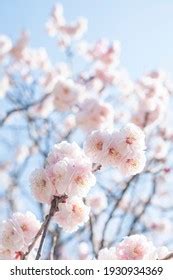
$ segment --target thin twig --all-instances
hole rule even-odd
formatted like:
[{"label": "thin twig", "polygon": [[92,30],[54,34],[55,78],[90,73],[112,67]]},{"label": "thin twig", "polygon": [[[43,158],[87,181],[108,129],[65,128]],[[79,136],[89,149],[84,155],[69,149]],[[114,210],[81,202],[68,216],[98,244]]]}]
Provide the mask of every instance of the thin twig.
[{"label": "thin twig", "polygon": [[129,188],[134,179],[137,178],[137,175],[136,175],[132,177],[127,183],[121,194],[121,195],[117,200],[112,209],[108,217],[108,218],[105,223],[102,234],[102,238],[100,244],[99,249],[102,249],[104,247],[105,239],[107,228],[113,216],[115,211],[118,207],[123,197]]},{"label": "thin twig", "polygon": [[173,258],[173,252],[171,253],[170,253],[165,257],[161,260],[169,260]]}]

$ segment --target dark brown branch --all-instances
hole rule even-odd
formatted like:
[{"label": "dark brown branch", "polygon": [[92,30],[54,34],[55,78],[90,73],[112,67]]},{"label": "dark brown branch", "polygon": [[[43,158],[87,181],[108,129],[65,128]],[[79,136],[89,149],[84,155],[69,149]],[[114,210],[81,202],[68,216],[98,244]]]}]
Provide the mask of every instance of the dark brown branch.
[{"label": "dark brown branch", "polygon": [[171,253],[170,253],[164,258],[161,260],[169,260],[173,258],[173,252]]},{"label": "dark brown branch", "polygon": [[63,195],[60,197],[54,197],[54,199],[52,201],[49,213],[46,217],[45,221],[42,235],[39,246],[36,256],[35,260],[39,260],[41,256],[41,253],[43,245],[47,232],[50,222],[52,218],[57,211],[59,211],[59,203],[65,203],[67,198],[67,195]]}]

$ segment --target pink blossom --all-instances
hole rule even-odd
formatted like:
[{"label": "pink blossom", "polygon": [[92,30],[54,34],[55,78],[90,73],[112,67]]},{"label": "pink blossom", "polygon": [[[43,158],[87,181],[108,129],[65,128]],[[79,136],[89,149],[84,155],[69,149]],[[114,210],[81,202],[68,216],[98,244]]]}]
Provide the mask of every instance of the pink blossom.
[{"label": "pink blossom", "polygon": [[92,167],[91,163],[85,162],[86,161],[80,162],[77,160],[73,160],[66,158],[63,159],[65,160],[62,160],[51,166],[49,170],[52,170],[52,173],[48,171],[49,172],[48,176],[53,185],[55,189],[55,195],[61,195],[65,193],[66,194],[70,197],[70,196],[77,195],[81,197],[85,197],[89,191],[91,187],[95,185],[95,177],[92,173]]},{"label": "pink blossom", "polygon": [[166,109],[168,105],[170,92],[168,88],[166,87],[165,82],[165,76],[158,72],[153,72],[143,76],[136,84],[135,89],[137,95],[138,101],[138,105],[137,112],[133,115],[132,120],[141,127],[154,126],[158,125],[163,118],[166,112]]},{"label": "pink blossom", "polygon": [[18,212],[13,214],[13,220],[15,224],[15,225],[19,226],[22,231],[23,236],[24,240],[25,243],[29,244],[33,239],[36,235],[38,231],[39,230],[41,225],[39,221],[37,219],[34,214],[30,212],[26,212],[26,214],[23,214]]},{"label": "pink blossom", "polygon": [[20,259],[25,252],[26,252],[28,247],[37,233],[40,228],[40,223],[36,218],[31,212],[27,212],[26,214],[18,213],[14,213],[11,219],[6,220],[2,222],[1,226],[0,239],[0,259]]},{"label": "pink blossom", "polygon": [[72,161],[69,166],[69,175],[67,189],[67,194],[72,195],[77,195],[80,197],[86,197],[91,187],[95,185],[96,181],[96,179],[93,173],[92,172],[92,167],[91,163],[84,162]]},{"label": "pink blossom", "polygon": [[120,132],[113,132],[111,133],[107,131],[94,131],[88,136],[86,141],[84,145],[84,149],[86,153],[91,159],[93,163],[99,164],[103,166],[109,166],[116,167],[126,176],[134,175],[140,173],[143,169],[145,165],[146,160],[144,152],[145,144],[145,138],[144,134],[140,128],[132,124],[128,124],[121,129]]},{"label": "pink blossom", "polygon": [[25,244],[24,242],[24,238],[22,234],[22,229],[21,231],[19,227],[17,227],[12,219],[8,219],[10,220],[4,221],[2,222],[1,226],[0,243],[3,248],[13,251],[18,251],[22,250]]},{"label": "pink blossom", "polygon": [[145,127],[151,127],[158,125],[163,119],[165,112],[165,108],[166,110],[165,104],[160,101],[159,101],[155,109],[156,110],[150,111],[144,111],[143,109],[143,105],[141,102],[139,105],[137,113],[133,115],[132,120],[135,124],[142,128]]},{"label": "pink blossom", "polygon": [[51,67],[51,63],[48,56],[46,49],[42,47],[35,49],[29,48],[25,48],[23,51],[23,55],[22,60],[28,65],[30,69],[42,69],[44,71],[48,71]]},{"label": "pink blossom", "polygon": [[101,212],[107,208],[108,204],[107,199],[104,193],[99,191],[100,192],[93,193],[95,194],[90,194],[87,196],[87,200],[86,200],[87,205],[91,207],[91,211],[96,215],[100,214]]},{"label": "pink blossom", "polygon": [[63,7],[62,5],[58,3],[59,4],[57,4],[53,7],[50,19],[47,21],[46,26],[47,31],[50,36],[56,36],[58,32],[60,26],[63,26],[65,24],[65,20],[63,14]]},{"label": "pink blossom", "polygon": [[94,67],[94,72],[95,78],[99,79],[102,83],[102,88],[103,86],[112,85],[116,85],[118,81],[119,76],[118,70],[117,72],[116,68],[102,64],[96,64],[95,69]]},{"label": "pink blossom", "polygon": [[36,200],[37,200],[42,203],[45,203],[50,204],[54,195],[55,191],[53,188],[53,186],[50,181],[44,169],[43,168],[41,169],[37,169],[32,172],[30,176],[31,188],[32,193]]},{"label": "pink blossom", "polygon": [[47,21],[46,26],[47,31],[49,35],[53,37],[55,36],[59,36],[59,40],[66,40],[66,44],[68,42],[67,46],[66,47],[69,45],[72,39],[78,39],[86,32],[87,28],[87,19],[86,19],[82,17],[78,18],[75,22],[69,23],[67,23],[64,17],[63,12],[63,6],[60,4],[58,4],[54,6],[50,19]]},{"label": "pink blossom", "polygon": [[66,179],[66,177],[68,173],[68,158],[67,160],[63,160],[59,161],[53,165],[49,166],[46,167],[45,172],[47,177],[51,183],[52,191],[52,197],[51,197],[52,199],[53,195],[61,195],[65,193],[67,188]]},{"label": "pink blossom", "polygon": [[152,242],[147,240],[147,238],[143,235],[133,235],[129,237],[125,237],[123,241],[119,243],[116,247],[116,254],[118,259],[125,260],[135,260],[148,259],[153,258],[153,255],[155,251],[155,247],[153,246]]},{"label": "pink blossom", "polygon": [[14,45],[12,49],[11,50],[11,54],[14,59],[18,61],[18,60],[22,60],[23,59],[23,55],[25,50],[27,47],[29,40],[29,36],[28,32],[24,31],[20,34],[19,40],[18,38],[17,42]]},{"label": "pink blossom", "polygon": [[10,250],[0,246],[0,260],[11,260],[15,259],[16,255],[14,251],[12,250]]},{"label": "pink blossom", "polygon": [[69,143],[66,141],[62,141],[61,143],[55,144],[52,150],[48,155],[47,160],[48,165],[51,165],[56,163],[59,161],[65,159],[63,158],[68,158],[72,159],[79,158],[85,161],[89,161],[89,159],[85,154],[84,152],[75,142]]},{"label": "pink blossom", "polygon": [[128,154],[122,158],[118,166],[118,168],[120,171],[124,176],[128,176],[135,175],[139,173],[144,169],[146,161],[146,159],[145,155],[143,151],[139,152]]},{"label": "pink blossom", "polygon": [[46,167],[43,169],[38,169],[34,171],[31,175],[31,186],[32,192],[36,199],[41,202],[49,204],[52,200],[53,196],[57,196],[61,195],[66,194],[70,197],[76,195],[81,197],[85,197],[89,191],[91,187],[95,185],[96,180],[92,172],[92,164],[89,158],[85,155],[83,150],[75,143],[70,144],[70,143],[64,141],[56,145],[50,154],[48,155]]},{"label": "pink blossom", "polygon": [[163,140],[161,137],[158,137],[153,140],[155,140],[153,144],[153,149],[154,157],[159,160],[162,159],[163,159],[167,156],[169,149],[169,144],[168,142]]},{"label": "pink blossom", "polygon": [[134,124],[130,123],[126,125],[125,125],[120,131],[118,136],[116,140],[117,143],[118,141],[118,147],[121,153],[122,154],[126,154],[132,152],[141,151],[145,149],[145,136],[142,130],[137,126]]},{"label": "pink blossom", "polygon": [[88,221],[89,215],[89,207],[88,207],[84,204],[82,200],[76,197],[74,197],[70,199],[64,204],[60,204],[59,207],[59,211],[55,214],[54,219],[58,224],[60,226],[66,231],[69,232],[73,232],[77,230],[79,226],[81,226]]},{"label": "pink blossom", "polygon": [[113,64],[117,66],[119,64],[120,50],[120,43],[121,42],[115,41],[111,43],[106,39],[102,39],[98,41],[95,44],[91,45],[85,42],[82,42],[79,46],[79,53],[83,54],[82,55],[90,60],[100,61],[100,62],[104,64],[109,65]]},{"label": "pink blossom", "polygon": [[103,102],[93,98],[89,98],[91,99],[87,99],[81,104],[80,105],[80,109],[76,116],[76,121],[78,126],[84,130],[87,131],[91,131],[96,129],[100,129],[107,128],[111,127],[113,123],[114,115],[113,109],[111,105],[109,103]]},{"label": "pink blossom", "polygon": [[99,130],[95,130],[97,131],[94,131],[87,137],[85,142],[84,145],[84,150],[87,156],[91,159],[93,163],[104,164],[105,160],[105,152],[107,145],[107,143],[109,143],[111,136],[107,131]]},{"label": "pink blossom", "polygon": [[110,138],[105,147],[103,158],[104,158],[104,165],[106,166],[110,166],[117,167],[120,163],[122,160],[124,151],[126,154],[127,150],[125,146],[125,149],[122,151],[121,147],[119,147],[120,136],[119,135],[120,133],[116,131],[117,132],[113,132],[110,136]]},{"label": "pink blossom", "polygon": [[85,93],[83,87],[80,85],[75,83],[71,80],[67,80],[59,79],[59,80],[55,86],[53,91],[54,105],[59,111],[65,111],[70,110],[75,104],[76,106],[84,96],[83,96]]},{"label": "pink blossom", "polygon": [[98,259],[105,260],[155,260],[162,256],[162,257],[166,255],[167,250],[164,250],[166,249],[162,247],[160,248],[156,248],[151,241],[147,240],[147,238],[143,235],[138,234],[127,237],[125,237],[123,241],[119,243],[114,247],[109,248],[109,249],[105,248],[99,251],[98,258]]},{"label": "pink blossom", "polygon": [[82,36],[87,30],[87,20],[85,18],[81,17],[74,23],[69,24],[65,24],[59,27],[59,31],[62,35],[63,36],[64,36],[70,39],[77,38],[83,37]]},{"label": "pink blossom", "polygon": [[45,72],[41,77],[39,82],[44,89],[44,91],[49,93],[52,92],[60,77],[64,78],[68,78],[70,75],[70,70],[67,64],[65,63],[60,63],[54,67],[52,67],[46,71]]}]

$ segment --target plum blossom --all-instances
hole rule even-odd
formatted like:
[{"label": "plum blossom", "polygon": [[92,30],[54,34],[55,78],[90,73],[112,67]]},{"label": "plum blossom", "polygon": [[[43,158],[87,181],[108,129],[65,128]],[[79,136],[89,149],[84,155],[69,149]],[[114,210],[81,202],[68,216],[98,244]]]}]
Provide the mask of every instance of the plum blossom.
[{"label": "plum blossom", "polygon": [[98,63],[95,66],[94,70],[94,74],[95,78],[96,78],[102,83],[102,87],[104,87],[108,85],[116,85],[118,81],[119,76],[118,75],[118,70],[117,72],[116,68],[102,64]]},{"label": "plum blossom", "polygon": [[26,214],[23,214],[18,212],[13,214],[13,220],[16,226],[17,225],[22,231],[22,233],[24,241],[27,244],[29,244],[33,239],[36,235],[40,227],[40,222],[36,219],[35,215],[31,212],[26,212]]},{"label": "plum blossom", "polygon": [[13,48],[12,48],[10,53],[13,59],[15,59],[17,61],[22,61],[24,52],[27,47],[27,46],[29,42],[29,36],[28,32],[24,31],[22,32],[21,33],[19,38],[13,46]]},{"label": "plum blossom", "polygon": [[41,76],[39,81],[41,86],[43,87],[44,91],[49,93],[52,92],[60,77],[64,78],[68,78],[70,75],[70,70],[67,64],[63,63],[60,63],[54,67],[51,67],[44,72],[42,76]]},{"label": "plum blossom", "polygon": [[144,151],[145,147],[145,138],[144,134],[140,128],[135,125],[130,123],[125,126],[119,131],[108,132],[99,130],[93,132],[88,136],[84,145],[84,149],[86,153],[91,159],[93,163],[97,163],[98,165],[107,166],[117,167],[123,175],[127,176],[134,175],[139,173],[143,170],[145,165],[146,159]]},{"label": "plum blossom", "polygon": [[48,71],[51,67],[51,63],[48,56],[46,49],[42,47],[36,49],[30,48],[25,48],[23,51],[23,55],[22,60],[28,65],[30,69],[42,69],[44,71]]},{"label": "plum blossom", "polygon": [[68,80],[60,79],[59,80],[56,84],[52,93],[54,101],[54,107],[60,111],[66,111],[70,110],[73,106],[78,104],[84,97],[85,93],[84,88],[80,85],[76,83],[75,84],[72,80]]},{"label": "plum blossom", "polygon": [[100,164],[100,162],[103,166],[105,160],[104,153],[105,150],[110,140],[110,134],[108,131],[100,130],[96,130],[89,134],[84,144],[84,150],[87,156],[90,157],[93,163],[97,163]]},{"label": "plum blossom", "polygon": [[53,9],[50,17],[46,24],[46,28],[49,35],[53,37],[58,36],[58,38],[61,45],[63,40],[63,44],[65,48],[68,47],[73,39],[77,39],[81,38],[83,34],[87,31],[87,19],[86,19],[82,17],[78,18],[75,22],[69,23],[67,23],[64,17],[64,13],[62,4],[56,4]]},{"label": "plum blossom", "polygon": [[79,226],[81,226],[88,221],[90,209],[89,207],[85,205],[81,199],[77,197],[72,197],[71,199],[67,200],[68,201],[64,204],[60,204],[59,209],[59,211],[54,215],[54,219],[65,231],[69,232],[73,232],[77,230]]},{"label": "plum blossom", "polygon": [[70,198],[70,196],[77,195],[81,197],[85,197],[89,191],[91,187],[95,185],[95,177],[92,173],[92,167],[91,163],[85,162],[80,162],[76,159],[77,160],[71,160],[67,158],[65,158],[54,165],[46,168],[46,171],[51,182],[55,190],[54,196],[55,195],[59,196],[64,194],[67,194]]},{"label": "plum blossom", "polygon": [[163,139],[161,138],[163,137],[158,137],[153,140],[155,140],[153,144],[153,153],[155,158],[159,160],[164,159],[167,155],[169,150],[169,146],[170,146],[168,141],[166,141]]},{"label": "plum blossom", "polygon": [[98,258],[98,259],[103,260],[153,260],[160,259],[164,258],[167,254],[168,252],[167,248],[164,247],[156,248],[151,241],[147,240],[147,239],[144,235],[140,234],[136,234],[131,236],[125,237],[123,241],[119,243],[114,247],[109,248],[109,249],[105,248],[99,251]]},{"label": "plum blossom", "polygon": [[48,176],[43,168],[41,168],[33,171],[30,176],[31,190],[32,193],[36,200],[42,203],[45,203],[50,204],[53,198],[54,191],[53,188],[52,184],[51,184]]},{"label": "plum blossom", "polygon": [[2,222],[1,227],[1,231],[0,242],[2,247],[14,251],[19,251],[23,249],[24,245],[24,239],[22,234],[22,230],[19,230],[19,227],[15,225],[13,220],[12,219],[5,221]]},{"label": "plum blossom", "polygon": [[91,44],[91,45],[84,41],[79,44],[78,49],[80,54],[86,58],[92,61],[98,61],[106,65],[111,65],[113,64],[117,66],[119,64],[120,50],[121,52],[120,42],[118,41],[109,42],[107,39],[102,39],[93,44]]},{"label": "plum blossom", "polygon": [[47,31],[50,36],[56,36],[59,30],[59,27],[64,25],[65,23],[65,19],[63,15],[64,9],[63,11],[63,6],[59,3],[57,4],[53,7],[50,19],[47,21],[46,26]]},{"label": "plum blossom", "polygon": [[16,253],[15,252],[8,249],[4,249],[6,248],[0,246],[0,260],[11,260],[16,259]]},{"label": "plum blossom", "polygon": [[77,158],[82,160],[85,161],[89,161],[89,159],[85,154],[83,150],[75,142],[69,143],[66,141],[62,141],[61,143],[55,144],[52,150],[48,155],[47,160],[47,164],[50,165],[57,163],[59,161],[64,159],[65,158],[69,158],[73,159]]},{"label": "plum blossom", "polygon": [[[80,17],[71,22],[65,18],[63,6],[57,3],[53,8],[46,25],[48,35],[55,38],[56,47],[63,50],[66,62],[59,63],[56,59],[51,61],[46,48],[42,46],[36,48],[29,45],[29,35],[26,31],[22,32],[17,40],[13,42],[8,36],[0,35],[0,61],[2,67],[0,77],[0,94],[2,109],[0,122],[3,154],[0,161],[1,187],[1,200],[2,208],[18,209],[27,207],[28,195],[26,188],[25,176],[32,166],[39,162],[41,166],[33,171],[30,176],[30,190],[37,203],[33,204],[44,218],[41,225],[32,212],[14,214],[0,224],[0,259],[16,260],[34,258],[37,249],[37,258],[64,259],[77,257],[81,259],[93,259],[96,255],[99,260],[147,260],[170,259],[172,255],[166,247],[157,247],[145,236],[152,236],[157,246],[171,243],[172,224],[170,220],[172,208],[172,181],[173,177],[172,154],[173,133],[171,108],[172,104],[173,86],[167,74],[162,69],[144,74],[138,81],[132,81],[128,71],[120,65],[121,45],[119,41],[112,41],[102,38],[92,43],[80,41],[88,26],[87,19]],[[148,235],[137,234],[121,238],[128,229],[139,232],[144,232]],[[85,60],[81,63],[77,60],[75,50]],[[103,248],[103,244],[113,244],[111,248]],[[81,228],[78,234],[69,234]],[[44,243],[47,251],[42,255]],[[51,150],[48,148],[57,141]],[[130,215],[136,219],[128,219]],[[70,246],[77,250],[69,250]],[[113,233],[115,226],[116,238]],[[121,241],[114,244],[115,240]]]},{"label": "plum blossom", "polygon": [[146,237],[142,235],[133,235],[129,237],[125,237],[123,241],[119,243],[116,247],[116,251],[117,257],[118,259],[135,260],[153,258],[153,255],[155,251],[155,248],[151,241],[148,241]]},{"label": "plum blossom", "polygon": [[6,220],[1,223],[0,238],[0,259],[20,259],[25,252],[26,252],[28,247],[32,242],[35,236],[40,228],[40,222],[36,219],[35,215],[30,212],[28,212],[24,214],[18,212],[13,214],[13,215],[10,219]]},{"label": "plum blossom", "polygon": [[82,17],[80,17],[76,22],[69,24],[67,24],[60,26],[59,30],[62,35],[63,36],[67,37],[69,39],[77,38],[81,38],[83,34],[87,31],[87,25],[88,27],[87,21],[88,20]]},{"label": "plum blossom", "polygon": [[98,129],[102,129],[111,127],[113,123],[114,115],[113,109],[111,105],[108,103],[99,100],[94,98],[86,98],[83,103],[79,106],[80,108],[76,116],[76,122],[79,127],[85,131],[90,132],[93,130]]},{"label": "plum blossom", "polygon": [[141,127],[152,127],[157,125],[163,120],[169,100],[170,92],[169,88],[166,86],[165,81],[166,83],[166,78],[160,73],[155,72],[151,72],[151,73],[145,75],[138,81],[134,87],[135,92],[136,92],[138,103],[136,112],[133,114],[132,119],[133,122]]},{"label": "plum blossom", "polygon": [[122,155],[125,150],[125,154],[141,150],[143,150],[146,148],[145,145],[145,136],[142,130],[137,126],[132,123],[129,123],[126,125],[121,129],[117,138],[118,146],[121,152]]},{"label": "plum blossom", "polygon": [[89,191],[91,187],[95,185],[96,180],[94,175],[92,172],[92,164],[89,158],[85,155],[83,150],[75,143],[70,144],[70,143],[64,141],[56,145],[52,151],[48,156],[47,161],[45,168],[40,169],[36,169],[31,175],[31,189],[33,194],[38,201],[45,203],[50,204],[54,196],[60,196],[64,194],[68,195],[68,197],[74,196],[85,197]]},{"label": "plum blossom", "polygon": [[145,155],[143,151],[135,153],[133,153],[129,154],[121,159],[118,167],[121,173],[126,176],[137,175],[135,174],[141,173],[145,166],[146,160],[146,159]]},{"label": "plum blossom", "polygon": [[104,193],[99,191],[99,192],[94,193],[87,196],[87,200],[86,201],[87,205],[91,207],[91,211],[96,215],[100,214],[101,212],[107,208],[108,204],[106,196]]}]

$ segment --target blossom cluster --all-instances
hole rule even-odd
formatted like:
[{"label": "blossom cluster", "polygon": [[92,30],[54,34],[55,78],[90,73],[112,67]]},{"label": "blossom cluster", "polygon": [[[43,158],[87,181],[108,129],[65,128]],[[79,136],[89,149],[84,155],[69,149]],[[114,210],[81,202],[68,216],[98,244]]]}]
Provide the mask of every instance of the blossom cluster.
[{"label": "blossom cluster", "polygon": [[85,131],[90,132],[93,130],[97,129],[112,128],[113,125],[114,115],[113,107],[108,103],[95,98],[88,98],[84,100],[84,102],[79,105],[79,110],[76,115],[76,124],[77,124],[79,128],[83,129]]},{"label": "blossom cluster", "polygon": [[[27,252],[29,245],[31,244],[40,228],[40,223],[36,218],[34,214],[30,212],[25,213],[27,214],[23,214],[21,213],[17,212],[13,214],[11,218],[2,222],[1,221],[0,236],[0,259],[18,259],[22,258],[23,254]],[[37,244],[35,244],[35,249],[37,246]]]},{"label": "blossom cluster", "polygon": [[136,83],[135,87],[135,91],[137,95],[138,101],[137,112],[133,115],[132,119],[134,123],[135,123],[141,127],[151,126],[152,127],[157,125],[161,121],[162,121],[167,109],[170,93],[172,90],[170,86],[172,86],[167,82],[169,81],[166,75],[163,71],[159,71],[155,72],[152,72],[145,75]]},{"label": "blossom cluster", "polygon": [[59,79],[54,88],[52,94],[53,94],[54,104],[55,108],[56,108],[60,111],[68,111],[74,106],[78,104],[85,96],[85,92],[84,88],[80,85],[76,83],[69,79],[67,80],[63,79]]},{"label": "blossom cluster", "polygon": [[117,167],[123,175],[127,176],[139,174],[144,168],[146,160],[145,154],[144,149],[145,151],[145,137],[143,131],[137,126],[131,123],[129,123],[123,127],[120,131],[112,132],[107,131],[99,130],[94,131],[88,136],[84,145],[84,149],[86,153],[91,159],[93,163],[103,166],[108,166]]},{"label": "blossom cluster", "polygon": [[60,204],[59,210],[55,215],[54,220],[67,231],[72,231],[76,230],[79,225],[87,221],[89,212],[89,208],[84,203],[82,199],[87,195],[91,187],[95,185],[95,177],[92,172],[92,164],[89,158],[85,154],[83,150],[75,143],[69,143],[64,141],[59,144],[55,145],[53,149],[47,158],[47,162],[45,168],[37,169],[31,174],[31,184],[32,192],[34,196],[39,202],[44,203],[50,204],[54,197],[59,197],[65,194],[68,196],[66,203]]},{"label": "blossom cluster", "polygon": [[119,60],[121,49],[120,42],[118,41],[113,41],[110,45],[110,43],[107,39],[104,39],[97,41],[95,44],[91,45],[86,42],[81,42],[79,46],[79,51],[83,56],[91,61],[98,61],[102,63],[102,64],[109,65],[113,64],[117,66],[119,64]]},{"label": "blossom cluster", "polygon": [[[0,123],[4,129],[9,128],[10,133],[3,134],[3,145],[10,148],[14,160],[9,160],[10,154],[0,166],[4,198],[12,212],[19,207],[18,202],[18,193],[22,192],[28,199],[23,176],[40,157],[44,160],[44,166],[33,171],[30,177],[31,192],[38,203],[35,208],[44,216],[48,206],[50,210],[40,229],[40,223],[32,213],[14,213],[10,219],[2,222],[0,229],[0,259],[23,259],[34,242],[34,249],[39,249],[35,237],[43,238],[39,245],[40,250],[47,232],[50,238],[48,246],[51,258],[74,257],[73,252],[69,250],[65,234],[58,227],[58,237],[55,224],[49,232],[46,222],[53,221],[66,232],[70,233],[76,231],[86,223],[86,230],[79,232],[79,247],[78,257],[82,259],[92,259],[98,252],[98,259],[127,260],[150,259],[154,260],[163,258],[169,253],[166,247],[157,248],[145,236],[136,234],[125,238],[113,247],[97,250],[108,243],[107,237],[108,229],[118,226],[114,222],[115,216],[119,221],[121,226],[117,230],[116,239],[110,240],[110,244],[121,238],[126,231],[128,215],[132,217],[128,222],[132,222],[130,233],[140,229],[150,234],[158,245],[167,243],[163,241],[166,234],[171,237],[172,225],[169,218],[172,210],[172,171],[171,146],[173,141],[172,118],[169,108],[173,87],[164,71],[153,71],[143,75],[138,81],[132,81],[127,70],[122,67],[120,62],[121,52],[121,45],[119,41],[102,38],[92,42],[81,41],[81,37],[87,29],[87,20],[81,17],[70,23],[65,19],[62,4],[56,4],[46,24],[47,34],[57,39],[57,47],[65,52],[66,62],[57,62],[50,59],[47,50],[42,46],[37,48],[30,46],[29,34],[23,30],[17,40],[12,40],[7,36],[0,33],[0,61],[1,65],[0,86],[0,98],[2,98],[3,110]],[[17,130],[20,136],[13,149],[9,135],[14,135]],[[75,52],[89,65],[74,64]],[[165,219],[157,218],[157,209],[164,212]],[[95,171],[106,171],[97,175],[97,186],[91,190],[96,183]],[[58,142],[49,154],[49,145]],[[82,142],[85,135],[83,149],[75,141]],[[142,172],[138,181],[135,177],[124,178],[130,176],[134,176]],[[67,240],[76,241],[76,233]],[[146,145],[147,147],[147,166],[145,169],[146,159]],[[15,123],[15,116],[20,119]],[[26,141],[21,140],[26,134]],[[132,190],[137,190],[137,196]],[[117,215],[117,211],[124,214]],[[154,214],[152,218],[152,209]]]},{"label": "blossom cluster", "polygon": [[99,252],[98,257],[99,260],[155,260],[162,259],[168,255],[169,253],[168,249],[165,246],[157,248],[154,246],[152,242],[147,239],[144,235],[140,234],[135,234],[137,235],[132,235],[124,238],[124,240],[116,245],[115,247],[101,249]]},{"label": "blossom cluster", "polygon": [[76,22],[71,23],[67,23],[64,17],[64,13],[62,4],[58,4],[54,6],[50,19],[47,21],[46,26],[47,31],[49,35],[54,37],[58,35],[59,40],[58,42],[59,46],[65,48],[69,46],[71,42],[72,39],[79,39],[87,29],[87,21],[85,18],[81,17],[76,20]]}]

